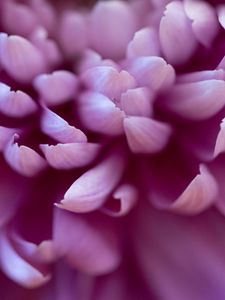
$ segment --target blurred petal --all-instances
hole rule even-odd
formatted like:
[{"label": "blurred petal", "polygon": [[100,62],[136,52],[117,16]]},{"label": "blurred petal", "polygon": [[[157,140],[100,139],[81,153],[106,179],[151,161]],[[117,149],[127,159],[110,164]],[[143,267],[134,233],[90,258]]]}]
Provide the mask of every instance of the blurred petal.
[{"label": "blurred petal", "polygon": [[225,152],[225,119],[223,119],[220,125],[220,130],[217,136],[214,152],[214,157],[218,156],[221,153]]},{"label": "blurred petal", "polygon": [[8,143],[14,135],[14,134],[19,131],[18,130],[13,128],[9,128],[1,126],[0,127],[0,151],[4,150],[4,149]]},{"label": "blurred petal", "polygon": [[208,70],[200,71],[189,73],[184,74],[177,76],[177,82],[180,83],[189,83],[193,82],[209,80],[213,79],[218,80],[225,80],[225,72],[223,69],[220,69],[216,70]]},{"label": "blurred petal", "polygon": [[220,24],[225,30],[225,5],[219,5],[217,8],[218,18]]}]

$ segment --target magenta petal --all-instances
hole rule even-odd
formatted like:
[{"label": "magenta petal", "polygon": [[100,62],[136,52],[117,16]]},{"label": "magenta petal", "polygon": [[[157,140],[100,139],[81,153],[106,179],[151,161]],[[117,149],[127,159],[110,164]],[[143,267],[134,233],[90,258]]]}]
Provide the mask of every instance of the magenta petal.
[{"label": "magenta petal", "polygon": [[16,131],[17,133],[18,131],[17,129],[9,128],[1,126],[0,127],[0,151],[4,150],[4,149],[14,135]]},{"label": "magenta petal", "polygon": [[58,206],[64,209],[76,212],[87,212],[95,210],[101,206],[105,202],[107,198],[116,186],[121,178],[124,171],[125,166],[125,162],[123,156],[116,154],[112,154],[96,166],[85,173],[74,182],[67,191],[64,196],[64,198]]},{"label": "magenta petal", "polygon": [[191,57],[195,50],[197,45],[196,39],[192,31],[191,22],[186,15],[184,10],[183,3],[179,1],[173,1],[167,5],[163,16],[160,23],[159,36],[162,50],[168,62],[176,65],[184,63]]},{"label": "magenta petal", "polygon": [[220,125],[220,130],[217,136],[216,142],[214,150],[214,157],[218,156],[221,153],[225,152],[225,119],[223,119]]},{"label": "magenta petal", "polygon": [[36,152],[32,149],[26,146],[19,146],[14,140],[19,136],[15,135],[11,138],[11,140],[7,145],[4,150],[4,156],[6,160],[11,167],[13,169],[22,175],[29,177],[35,176],[41,171],[46,168],[47,165],[45,160]]},{"label": "magenta petal", "polygon": [[123,133],[123,120],[125,115],[124,112],[119,109],[111,100],[102,94],[98,93],[90,92],[86,92],[80,95],[79,104],[80,104],[78,108],[83,125],[88,129],[95,132],[102,133],[108,135],[114,136],[115,135],[119,135]]},{"label": "magenta petal", "polygon": [[225,30],[225,5],[219,5],[217,8],[218,18],[220,24]]},{"label": "magenta petal", "polygon": [[85,134],[80,130],[74,127],[75,126],[70,126],[65,120],[58,115],[52,111],[44,107],[43,110],[41,121],[41,128],[42,132],[56,140],[62,143],[72,143],[87,142],[87,138]]},{"label": "magenta petal", "polygon": [[124,92],[128,89],[136,87],[136,83],[134,78],[127,72],[123,70],[119,72],[113,67],[103,66],[98,67],[94,67],[88,70],[81,75],[81,80],[86,86],[88,88],[94,91],[104,94],[110,98],[119,100],[120,96]]},{"label": "magenta petal", "polygon": [[42,74],[36,77],[34,81],[34,85],[36,89],[39,93],[42,100],[48,105],[55,105],[63,103],[75,97],[77,89],[78,82],[76,76],[72,73],[67,71],[59,70],[61,71],[56,71],[51,74]]},{"label": "magenta petal", "polygon": [[124,128],[128,143],[129,146],[132,152],[137,153],[156,153],[162,150],[167,144],[171,134],[171,127],[167,124],[149,118],[141,117],[137,117],[131,116],[133,117],[128,117],[124,119]]},{"label": "magenta petal", "polygon": [[72,266],[81,271],[93,275],[101,275],[112,271],[117,268],[120,262],[120,255],[115,236],[111,230],[110,224],[102,222],[100,215],[97,223],[94,219],[91,223],[84,218],[78,215],[59,210],[55,213],[54,236],[53,242],[57,253],[66,256]]},{"label": "magenta petal", "polygon": [[27,40],[19,36],[7,36],[7,34],[2,33],[0,36],[0,63],[4,70],[16,80],[20,82],[28,82],[31,80],[37,75],[45,71],[46,69],[46,62],[41,52]]},{"label": "magenta petal", "polygon": [[221,80],[205,80],[203,81],[176,85],[169,93],[167,97],[165,105],[171,110],[183,117],[194,120],[203,120],[209,118],[214,115],[218,112],[224,107],[225,103],[225,99],[224,95],[225,91],[225,82]]},{"label": "magenta petal", "polygon": [[40,145],[41,148],[45,155],[46,159],[51,166],[57,169],[68,169],[81,167],[85,166],[95,159],[100,149],[100,145],[92,143],[66,143],[68,144],[46,145]]},{"label": "magenta petal", "polygon": [[0,238],[0,263],[1,267],[7,276],[24,287],[27,288],[35,288],[40,286],[46,283],[50,279],[50,275],[44,275],[38,270],[25,260],[16,252],[5,233],[1,233]]}]

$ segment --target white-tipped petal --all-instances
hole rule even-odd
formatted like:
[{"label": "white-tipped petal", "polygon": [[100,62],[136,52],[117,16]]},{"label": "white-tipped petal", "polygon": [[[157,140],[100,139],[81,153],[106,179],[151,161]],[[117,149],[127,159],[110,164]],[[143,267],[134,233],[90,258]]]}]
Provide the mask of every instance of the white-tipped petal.
[{"label": "white-tipped petal", "polygon": [[72,211],[82,213],[91,211],[95,210],[101,206],[105,202],[107,198],[118,183],[124,171],[125,164],[124,157],[118,154],[112,154],[99,164],[85,173],[75,181],[67,191],[64,198],[58,206],[61,208]]},{"label": "white-tipped petal", "polygon": [[68,169],[77,168],[85,166],[94,160],[97,155],[100,148],[100,144],[88,143],[67,143],[69,144],[45,145],[40,145],[41,149],[44,154],[46,159],[51,166],[57,169]]},{"label": "white-tipped petal", "polygon": [[124,128],[127,139],[128,144],[132,152],[137,153],[157,153],[165,148],[169,140],[171,133],[171,127],[167,124],[145,117],[140,117],[132,116],[124,119]]},{"label": "white-tipped petal", "polygon": [[225,5],[219,5],[217,8],[218,19],[221,26],[225,29]]},{"label": "white-tipped petal", "polygon": [[220,130],[217,137],[214,151],[214,157],[218,156],[221,153],[225,152],[225,119],[223,119],[220,125]]},{"label": "white-tipped petal", "polygon": [[41,121],[41,128],[42,132],[56,140],[62,143],[72,143],[87,142],[87,138],[85,134],[80,130],[74,127],[69,125],[68,122],[52,111],[44,107],[43,110]]},{"label": "white-tipped petal", "polygon": [[184,74],[177,76],[177,83],[188,83],[200,81],[215,79],[216,80],[225,80],[225,71],[222,69],[218,69],[216,70],[210,70],[198,71]]}]

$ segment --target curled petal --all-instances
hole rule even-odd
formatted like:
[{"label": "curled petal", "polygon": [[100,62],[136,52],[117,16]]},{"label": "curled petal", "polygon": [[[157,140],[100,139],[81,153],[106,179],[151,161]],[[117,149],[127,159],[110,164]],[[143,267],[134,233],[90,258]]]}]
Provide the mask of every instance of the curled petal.
[{"label": "curled petal", "polygon": [[172,111],[183,117],[194,120],[203,120],[209,118],[214,115],[218,112],[224,107],[225,103],[225,99],[224,95],[225,91],[225,82],[221,80],[206,80],[198,82],[181,84],[174,86],[167,96],[165,103],[166,106]]},{"label": "curled petal", "polygon": [[4,150],[4,156],[6,160],[11,167],[13,169],[22,175],[29,177],[31,177],[36,175],[41,171],[46,168],[47,165],[45,160],[36,152],[32,149],[26,146],[19,146],[17,142],[16,144],[14,141],[18,136],[16,133],[7,145]]},{"label": "curled petal", "polygon": [[0,36],[0,63],[4,70],[16,80],[20,82],[28,82],[34,78],[37,75],[45,71],[46,69],[46,62],[41,52],[33,45],[26,39],[19,36],[8,36],[3,32]]},{"label": "curled petal", "polygon": [[81,167],[85,166],[94,160],[97,155],[100,148],[100,145],[92,143],[67,143],[69,144],[45,145],[40,145],[41,148],[45,155],[46,159],[51,166],[57,169],[68,169]]},{"label": "curled petal", "polygon": [[2,269],[9,278],[26,288],[35,288],[40,286],[46,283],[50,278],[50,276],[42,274],[39,270],[34,267],[19,255],[15,250],[9,240],[5,233],[1,233],[0,238],[0,264]]},{"label": "curled petal", "polygon": [[132,38],[134,33],[136,29],[136,19],[134,14],[132,10],[128,4],[124,2],[118,1],[112,1],[108,2],[100,2],[96,4],[91,14],[90,19],[90,25],[89,27],[91,44],[94,49],[98,52],[105,57],[118,58],[122,57],[124,55],[127,45]]},{"label": "curled petal", "polygon": [[8,128],[6,127],[0,126],[0,151],[4,150],[4,149],[13,136],[18,130],[12,128]]},{"label": "curled petal", "polygon": [[159,56],[160,54],[160,48],[158,36],[156,30],[153,28],[143,28],[135,33],[134,37],[130,43],[128,44],[127,51],[127,57],[132,59],[133,58],[145,56]]},{"label": "curled petal", "polygon": [[81,75],[81,79],[85,86],[90,89],[94,91],[99,92],[104,94],[110,98],[119,100],[121,94],[127,90],[127,89],[134,88],[136,85],[135,79],[127,72],[123,70],[119,72],[114,68],[106,66],[102,66],[100,67],[96,67],[89,69]]},{"label": "curled petal", "polygon": [[215,202],[218,191],[218,185],[214,177],[204,165],[200,165],[200,174],[196,176],[180,196],[169,208],[171,210],[182,214],[193,215],[197,214],[201,212],[206,209]]},{"label": "curled petal", "polygon": [[219,22],[221,26],[225,29],[225,5],[219,5],[217,9],[218,17]]},{"label": "curled petal", "polygon": [[110,216],[115,217],[120,217],[128,214],[130,211],[135,205],[137,201],[138,194],[137,189],[133,186],[129,184],[124,184],[120,186],[114,191],[114,192],[110,201],[104,205],[101,211]]},{"label": "curled petal", "polygon": [[80,100],[79,111],[82,122],[84,126],[88,129],[92,131],[109,135],[118,135],[123,133],[123,123],[124,113],[108,98],[102,94],[91,92],[86,92],[80,95]]},{"label": "curled petal", "polygon": [[36,89],[39,93],[44,102],[48,105],[55,105],[63,103],[66,101],[70,100],[71,98],[75,97],[77,89],[78,83],[76,76],[72,73],[67,71],[59,70],[61,71],[56,71],[51,74],[42,74],[36,77],[34,81],[34,85]]},{"label": "curled petal", "polygon": [[149,118],[132,116],[133,117],[128,117],[124,119],[124,128],[128,143],[129,146],[132,152],[137,153],[156,153],[162,150],[167,144],[171,134],[171,129],[169,125]]},{"label": "curled petal", "polygon": [[37,246],[36,250],[36,254],[39,258],[40,256],[41,261],[48,263],[54,262],[55,261],[57,257],[56,256],[58,255],[56,255],[54,247],[53,242],[52,240],[44,240]]},{"label": "curled petal", "polygon": [[79,215],[59,210],[55,214],[54,235],[54,239],[53,240],[56,251],[61,255],[66,256],[72,266],[81,271],[93,275],[102,275],[112,271],[117,268],[120,262],[120,255],[114,232],[111,229],[108,223],[102,222],[100,215],[97,223],[94,219],[92,222],[82,217],[82,219]]},{"label": "curled petal", "polygon": [[124,171],[125,164],[124,157],[118,154],[112,154],[103,161],[96,166],[85,173],[75,181],[67,191],[64,198],[58,206],[61,208],[72,211],[82,213],[91,211],[95,210],[101,206],[116,186],[121,178]]},{"label": "curled petal", "polygon": [[168,65],[165,60],[159,57],[154,56],[151,56],[147,57],[140,57],[133,60],[131,64],[128,68],[129,73],[134,76],[137,82],[140,86],[146,86],[153,90],[158,90],[164,88],[171,85],[174,82],[175,78],[175,72],[171,65]]},{"label": "curled petal", "polygon": [[143,87],[143,88],[130,89],[121,95],[120,106],[123,111],[128,115],[132,116],[132,115],[149,117],[152,113],[152,104],[154,96],[154,94],[147,88]]},{"label": "curled petal", "polygon": [[217,16],[215,12],[213,7],[209,4],[203,1],[197,1],[189,0],[184,3],[184,8],[187,15],[192,22],[192,26],[193,32],[197,40],[205,46],[209,47],[217,34],[219,29]]},{"label": "curled petal", "polygon": [[87,138],[85,134],[80,130],[74,127],[75,126],[70,126],[65,120],[55,113],[48,109],[44,107],[43,110],[41,121],[41,128],[42,132],[56,140],[62,143],[72,143],[87,142]]},{"label": "curled petal", "polygon": [[186,15],[184,10],[183,3],[178,1],[173,1],[167,5],[163,16],[160,23],[159,35],[162,51],[169,63],[176,64],[176,65],[184,63],[191,57],[195,50],[197,45],[197,41],[192,31],[191,22]]},{"label": "curled petal", "polygon": [[214,157],[218,156],[221,153],[225,152],[225,119],[223,119],[220,125],[220,130],[217,137],[214,151]]},{"label": "curled petal", "polygon": [[198,71],[196,72],[188,73],[178,76],[177,77],[177,82],[180,83],[189,83],[199,81],[209,80],[213,79],[218,80],[225,80],[225,72],[223,69],[220,69],[216,70]]}]

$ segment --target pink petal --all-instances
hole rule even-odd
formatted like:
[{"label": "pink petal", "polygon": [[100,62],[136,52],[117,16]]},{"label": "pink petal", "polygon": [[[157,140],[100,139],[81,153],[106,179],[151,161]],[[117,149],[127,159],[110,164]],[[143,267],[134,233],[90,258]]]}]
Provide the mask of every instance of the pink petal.
[{"label": "pink petal", "polygon": [[217,137],[214,151],[214,157],[215,157],[224,152],[225,152],[225,119],[223,119],[220,125],[220,130]]},{"label": "pink petal", "polygon": [[189,73],[184,74],[177,76],[177,82],[180,83],[187,83],[199,81],[209,80],[213,79],[218,80],[225,80],[225,72],[223,69],[220,69],[216,70],[212,70],[200,71]]},{"label": "pink petal", "polygon": [[32,149],[26,146],[19,146],[18,143],[15,143],[15,138],[19,138],[17,134],[12,137],[10,142],[7,145],[4,150],[4,156],[6,160],[11,167],[12,169],[16,171],[22,175],[29,177],[35,176],[41,171],[46,168],[46,161],[36,152]]},{"label": "pink petal", "polygon": [[160,48],[159,41],[157,31],[152,27],[146,27],[136,32],[132,40],[128,45],[127,50],[127,57],[129,58],[133,58],[145,56],[159,56],[161,51],[160,52]]},{"label": "pink petal", "polygon": [[149,118],[132,116],[133,117],[128,117],[124,119],[124,128],[128,143],[129,146],[132,152],[137,153],[156,153],[164,149],[167,144],[171,134],[171,129],[168,124],[163,123]]},{"label": "pink petal", "polygon": [[178,1],[173,1],[167,5],[163,16],[160,23],[159,36],[162,49],[164,55],[168,62],[172,64],[177,65],[184,63],[192,56],[197,46],[197,42],[195,37],[192,31],[191,22],[186,15],[184,10],[183,3]]},{"label": "pink petal", "polygon": [[103,95],[98,93],[90,92],[86,92],[80,95],[79,103],[79,114],[82,122],[85,127],[90,130],[96,132],[114,136],[115,135],[119,135],[123,133],[123,122],[124,114],[110,99]]},{"label": "pink petal", "polygon": [[158,90],[164,88],[174,83],[175,77],[175,72],[172,66],[168,65],[165,60],[159,57],[153,56],[143,57],[137,58],[133,60],[128,68],[129,73],[136,79],[138,85],[142,86],[146,86],[153,90]]},{"label": "pink petal", "polygon": [[225,5],[219,5],[217,8],[218,18],[220,24],[225,30]]},{"label": "pink petal", "polygon": [[61,208],[75,212],[79,212],[83,213],[95,210],[101,206],[105,202],[107,198],[116,186],[121,178],[124,171],[125,164],[123,156],[118,154],[113,154],[108,157],[103,161],[96,166],[85,173],[75,181],[67,191],[64,196],[64,198],[58,206]]},{"label": "pink petal", "polygon": [[94,221],[90,222],[82,217],[82,218],[78,215],[62,211],[57,211],[55,216],[54,235],[54,242],[56,251],[62,255],[65,255],[69,261],[70,265],[83,272],[93,275],[101,275],[112,271],[117,268],[120,262],[120,255],[115,236],[111,230],[109,224],[102,222],[100,215],[98,222]]},{"label": "pink petal", "polygon": [[48,263],[54,262],[56,259],[56,255],[54,247],[53,242],[52,240],[44,240],[37,246],[36,251],[36,255],[41,258],[42,261]]},{"label": "pink petal", "polygon": [[13,136],[14,136],[15,132],[18,132],[18,130],[13,128],[9,128],[1,126],[0,127],[0,151],[4,150],[4,149]]},{"label": "pink petal", "polygon": [[90,89],[94,91],[99,92],[104,94],[110,98],[119,100],[121,94],[127,90],[136,86],[135,79],[127,72],[123,70],[119,72],[112,67],[102,66],[104,67],[96,67],[89,69],[81,75],[81,79],[85,86]]},{"label": "pink petal", "polygon": [[92,143],[67,143],[69,144],[45,145],[40,145],[41,149],[45,155],[46,159],[51,166],[57,169],[69,169],[82,167],[87,165],[95,159],[100,149],[100,145]]},{"label": "pink petal", "polygon": [[205,46],[209,47],[212,43],[217,34],[219,29],[217,16],[215,12],[213,7],[209,4],[203,1],[197,1],[189,0],[184,3],[185,14],[186,13],[189,18],[192,22],[192,26],[193,32],[197,40]]},{"label": "pink petal", "polygon": [[45,275],[43,274],[29,263],[20,256],[18,254],[14,249],[5,233],[1,233],[0,238],[0,264],[2,269],[10,279],[16,282],[26,288],[35,288],[40,286],[46,283],[50,279],[50,275]]},{"label": "pink petal", "polygon": [[8,36],[3,33],[0,36],[0,61],[1,65],[5,71],[17,81],[26,83],[33,79],[37,75],[45,71],[46,69],[46,63],[44,58],[41,52],[27,40],[19,36]]},{"label": "pink petal", "polygon": [[114,192],[112,196],[113,199],[106,203],[101,210],[101,211],[110,216],[115,217],[121,217],[126,215],[132,210],[135,205],[137,201],[138,195],[137,189],[133,186],[129,184],[124,184],[120,186],[114,191]]},{"label": "pink petal", "polygon": [[153,114],[152,113],[152,104],[154,96],[155,95],[146,88],[144,87],[142,88],[130,89],[122,94],[121,96],[120,105],[121,109],[128,115],[132,116],[144,116],[148,117]]},{"label": "pink petal", "polygon": [[167,97],[165,105],[172,111],[183,117],[194,120],[203,120],[211,117],[220,111],[224,107],[225,103],[225,99],[224,95],[225,91],[225,82],[221,80],[205,80],[199,82],[180,84],[175,86],[169,93]]},{"label": "pink petal", "polygon": [[105,57],[116,58],[122,57],[125,53],[126,47],[130,40],[131,40],[136,29],[136,19],[134,14],[130,7],[127,3],[119,1],[112,1],[108,2],[100,2],[96,4],[90,16],[90,22],[89,31],[90,35],[91,45],[96,51]]},{"label": "pink petal", "polygon": [[67,71],[59,70],[61,71],[56,71],[50,74],[42,74],[36,77],[34,81],[34,86],[40,95],[43,101],[48,105],[55,105],[63,103],[75,97],[77,91],[78,83],[77,77],[72,73]]},{"label": "pink petal", "polygon": [[70,126],[65,120],[58,115],[52,111],[44,107],[43,110],[41,121],[41,128],[42,132],[56,140],[62,143],[72,143],[87,142],[87,138],[85,134],[80,130],[74,127],[75,126]]},{"label": "pink petal", "polygon": [[78,54],[86,48],[88,43],[88,32],[87,34],[88,26],[87,21],[85,15],[78,12],[77,12],[68,11],[63,13],[60,21],[59,28],[58,37],[61,48],[62,48],[66,55],[73,57]]}]

